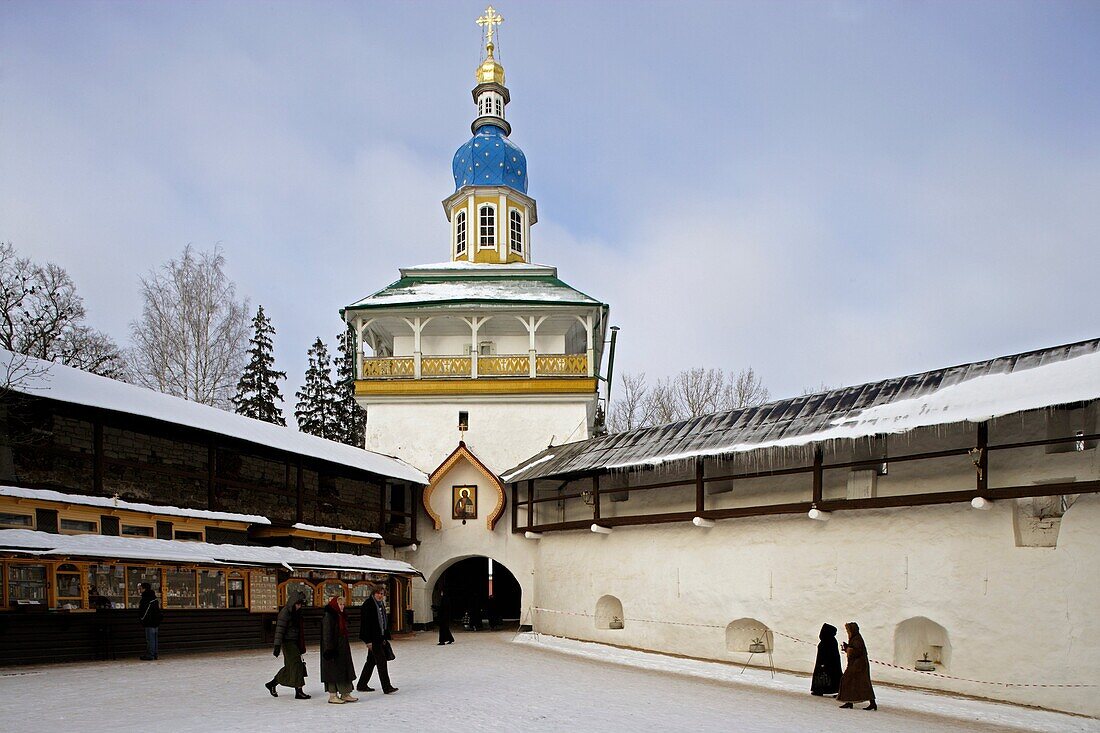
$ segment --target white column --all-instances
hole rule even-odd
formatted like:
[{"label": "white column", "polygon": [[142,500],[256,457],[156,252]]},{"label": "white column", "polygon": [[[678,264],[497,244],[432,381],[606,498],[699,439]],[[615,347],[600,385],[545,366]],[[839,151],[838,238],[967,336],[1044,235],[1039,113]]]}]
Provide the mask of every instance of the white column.
[{"label": "white column", "polygon": [[356,379],[363,379],[363,361],[364,357],[363,350],[363,333],[364,327],[362,319],[357,318],[355,321],[355,331],[356,339],[355,352],[356,356],[355,367],[355,371]]},{"label": "white column", "polygon": [[509,247],[509,242],[508,203],[505,194],[499,195],[499,201],[497,221],[497,233],[498,255],[500,262],[507,262]]},{"label": "white column", "polygon": [[479,223],[476,217],[474,196],[471,192],[467,199],[467,258],[469,262],[474,262],[479,239]]},{"label": "white column", "polygon": [[593,323],[591,314],[587,314],[584,323],[586,329],[587,343],[587,374],[589,378],[593,377],[595,373],[594,356],[594,344]]},{"label": "white column", "polygon": [[414,378],[420,380],[422,375],[421,368],[422,362],[421,339],[422,324],[420,317],[414,317]]},{"label": "white column", "polygon": [[478,378],[478,333],[481,325],[492,317],[480,317],[474,316],[462,319],[471,327],[471,372],[470,376],[474,379]]},{"label": "white column", "polygon": [[523,223],[524,229],[524,256],[525,262],[529,263],[533,262],[532,248],[530,234],[530,208],[525,206]]}]

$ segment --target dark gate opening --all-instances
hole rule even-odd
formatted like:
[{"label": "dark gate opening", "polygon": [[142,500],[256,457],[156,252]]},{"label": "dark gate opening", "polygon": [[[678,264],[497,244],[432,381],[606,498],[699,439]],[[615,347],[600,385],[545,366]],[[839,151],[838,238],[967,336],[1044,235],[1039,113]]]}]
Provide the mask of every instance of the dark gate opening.
[{"label": "dark gate opening", "polygon": [[446,613],[452,630],[460,630],[464,627],[470,630],[513,628],[519,624],[521,605],[521,588],[515,577],[505,566],[486,557],[480,556],[458,561],[442,574],[433,589],[432,605],[437,619],[440,613]]}]

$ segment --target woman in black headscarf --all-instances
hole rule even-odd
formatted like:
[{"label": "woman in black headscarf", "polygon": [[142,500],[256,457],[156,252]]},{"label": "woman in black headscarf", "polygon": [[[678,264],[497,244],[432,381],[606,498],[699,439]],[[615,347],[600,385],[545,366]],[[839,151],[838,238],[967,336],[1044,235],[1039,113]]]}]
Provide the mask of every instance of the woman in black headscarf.
[{"label": "woman in black headscarf", "polygon": [[847,665],[843,674],[837,700],[843,703],[840,708],[852,708],[855,702],[869,701],[869,705],[863,710],[878,710],[870,676],[869,659],[865,643],[855,622],[849,622],[844,625],[850,639],[844,645],[844,650],[847,657]]},{"label": "woman in black headscarf", "polygon": [[811,694],[816,696],[833,695],[838,693],[842,671],[838,644],[836,638],[837,628],[827,623],[821,627],[816,661],[811,684]]}]

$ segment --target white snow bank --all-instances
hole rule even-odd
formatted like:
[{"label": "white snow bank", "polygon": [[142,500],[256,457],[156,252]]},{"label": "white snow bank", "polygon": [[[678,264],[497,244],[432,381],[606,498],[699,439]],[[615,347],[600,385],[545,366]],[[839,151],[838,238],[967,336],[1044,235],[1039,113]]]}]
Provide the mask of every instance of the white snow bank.
[{"label": "white snow bank", "polygon": [[294,523],[291,528],[301,530],[344,535],[379,540],[383,538],[380,534],[353,530],[300,523]]},{"label": "white snow bank", "polygon": [[0,547],[18,551],[27,550],[37,555],[195,563],[200,564],[232,564],[283,567],[293,570],[297,568],[412,574],[420,574],[410,563],[369,556],[299,550],[287,547],[269,547],[95,535],[61,535],[31,530],[10,529],[0,531]]},{"label": "white snow bank", "polygon": [[[694,677],[720,682],[809,696],[809,678],[784,672],[771,673],[768,669],[677,657],[534,633],[517,634],[514,642],[595,661]],[[1036,733],[1096,732],[1100,727],[1095,720],[1053,712],[988,701],[956,697],[945,694],[893,687],[876,682],[876,700],[883,710],[899,710],[986,725],[995,725]],[[935,727],[929,722],[928,731]]]},{"label": "white snow bank", "polygon": [[880,405],[837,419],[830,427],[811,433],[755,443],[741,443],[678,453],[639,458],[606,466],[609,470],[641,465],[654,465],[704,456],[753,451],[764,448],[799,446],[822,441],[866,437],[879,434],[900,433],[918,428],[962,422],[981,422],[1009,414],[1100,398],[1100,351],[1073,358],[1007,373],[991,374],[964,381],[921,396]]},{"label": "white snow bank", "polygon": [[0,496],[5,496],[86,506],[93,506],[171,516],[241,522],[255,524],[271,524],[266,516],[243,514],[140,503],[111,498],[62,493],[57,491],[32,489],[18,487],[0,486]]},{"label": "white snow bank", "polygon": [[[263,446],[323,460],[381,475],[427,485],[427,475],[398,459],[309,435],[292,428],[275,425],[148,389],[92,374],[70,367],[27,357],[18,357],[27,359],[28,376],[9,387],[14,391],[35,396],[150,418],[236,438]],[[0,349],[0,360],[10,364],[14,358],[11,352]]]}]

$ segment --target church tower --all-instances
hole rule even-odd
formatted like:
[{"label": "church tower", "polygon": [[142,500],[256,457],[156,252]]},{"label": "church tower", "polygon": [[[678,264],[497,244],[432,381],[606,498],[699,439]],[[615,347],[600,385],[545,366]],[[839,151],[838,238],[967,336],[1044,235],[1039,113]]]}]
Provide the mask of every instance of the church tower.
[{"label": "church tower", "polygon": [[431,476],[418,507],[387,506],[394,521],[414,522],[415,543],[397,553],[427,574],[427,584],[414,586],[412,602],[418,616],[430,617],[430,605],[442,573],[459,557],[483,556],[507,564],[528,598],[536,544],[512,533],[500,473],[550,446],[592,437],[597,416],[599,378],[609,306],[559,280],[556,267],[532,262],[531,229],[538,219],[535,201],[528,193],[528,167],[524,152],[510,139],[512,129],[505,116],[510,97],[494,37],[503,18],[490,6],[478,20],[483,32],[483,49],[472,93],[476,109],[470,137],[455,153],[452,163],[455,189],[442,203],[448,225],[447,254],[443,262],[401,268],[398,280],[341,311],[357,336],[356,400],[367,412],[366,448],[403,459]]}]

